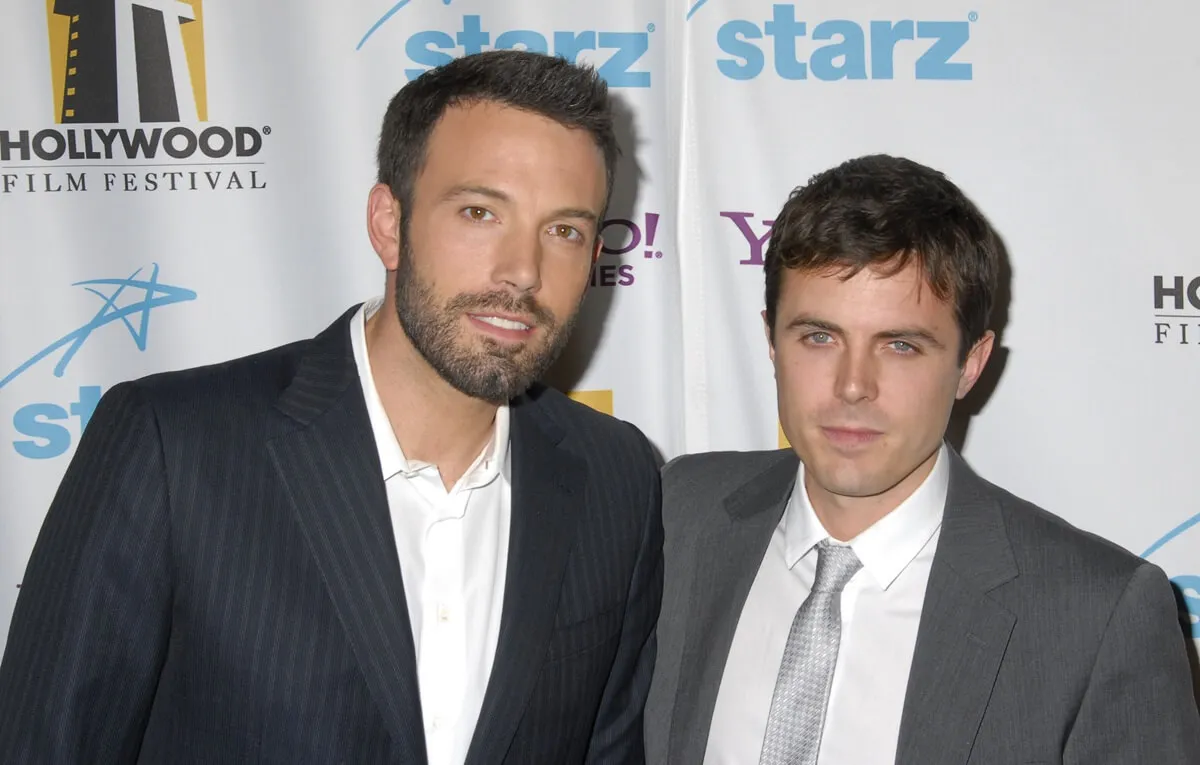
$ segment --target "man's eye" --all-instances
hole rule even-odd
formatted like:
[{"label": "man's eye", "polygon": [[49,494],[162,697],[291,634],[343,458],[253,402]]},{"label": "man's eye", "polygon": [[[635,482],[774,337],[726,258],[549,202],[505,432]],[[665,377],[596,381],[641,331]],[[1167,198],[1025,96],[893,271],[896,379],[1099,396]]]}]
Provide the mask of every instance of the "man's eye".
[{"label": "man's eye", "polygon": [[558,224],[551,227],[551,233],[555,236],[574,241],[579,241],[583,239],[583,235],[576,227],[565,224]]},{"label": "man's eye", "polygon": [[463,209],[463,214],[472,220],[482,222],[494,217],[490,211],[480,207],[468,207]]}]

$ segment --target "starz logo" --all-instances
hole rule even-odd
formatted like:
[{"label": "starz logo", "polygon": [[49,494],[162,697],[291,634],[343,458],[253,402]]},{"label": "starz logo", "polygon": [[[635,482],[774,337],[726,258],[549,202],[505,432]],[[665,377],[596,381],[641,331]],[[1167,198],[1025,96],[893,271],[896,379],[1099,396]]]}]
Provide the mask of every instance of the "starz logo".
[{"label": "starz logo", "polygon": [[[125,278],[105,278],[76,282],[73,286],[79,286],[102,301],[99,309],[86,323],[57,339],[22,362],[0,380],[0,391],[48,357],[61,352],[52,374],[61,379],[76,355],[98,330],[117,323],[124,327],[140,352],[146,352],[152,311],[168,305],[195,300],[198,295],[192,290],[159,282],[159,264],[152,264],[149,275],[143,275],[145,268],[140,268]],[[61,423],[75,417],[79,419],[79,434],[83,432],[101,396],[101,387],[97,385],[80,385],[78,399],[65,406],[48,402],[29,403],[18,408],[12,417],[12,423],[19,434],[28,438],[13,441],[14,448],[21,456],[32,459],[47,459],[60,456],[69,450],[73,440],[73,432]]]}]

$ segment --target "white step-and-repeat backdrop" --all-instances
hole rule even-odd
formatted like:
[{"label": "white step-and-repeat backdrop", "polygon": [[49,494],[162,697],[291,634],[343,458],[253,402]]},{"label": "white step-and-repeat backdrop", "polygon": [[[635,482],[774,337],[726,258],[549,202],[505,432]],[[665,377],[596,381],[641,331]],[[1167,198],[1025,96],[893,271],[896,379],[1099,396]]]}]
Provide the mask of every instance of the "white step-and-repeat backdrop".
[{"label": "white step-and-repeat backdrop", "polygon": [[974,198],[1004,237],[1011,267],[993,373],[955,424],[955,440],[982,475],[1164,567],[1184,595],[1200,639],[1200,503],[1194,478],[1200,423],[1200,276],[1192,204],[1200,195],[1198,6],[1179,0],[1037,2],[1033,0],[613,0],[609,2],[445,0],[255,3],[215,0],[2,0],[0,111],[0,635],[5,635],[25,565],[50,499],[101,393],[120,380],[250,353],[316,333],[350,305],[381,291],[384,274],[364,234],[364,208],[380,119],[389,97],[409,78],[454,56],[494,47],[529,47],[595,64],[620,97],[625,160],[584,320],[553,381],[588,403],[638,424],[666,458],[698,450],[775,448],[779,443],[772,374],[761,329],[762,254],[772,217],[793,187],[851,155],[897,153],[944,170]]}]

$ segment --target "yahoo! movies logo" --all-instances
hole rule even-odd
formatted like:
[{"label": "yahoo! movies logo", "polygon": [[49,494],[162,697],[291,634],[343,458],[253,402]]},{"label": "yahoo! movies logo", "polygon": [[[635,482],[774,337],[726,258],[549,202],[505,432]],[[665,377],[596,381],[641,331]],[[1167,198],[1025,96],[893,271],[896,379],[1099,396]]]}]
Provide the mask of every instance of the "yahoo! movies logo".
[{"label": "yahoo! movies logo", "polygon": [[752,212],[736,211],[723,211],[718,214],[733,224],[744,239],[748,249],[743,251],[744,257],[739,259],[739,264],[760,267],[764,266],[764,249],[770,237],[774,221],[766,219],[758,220],[756,214]]},{"label": "yahoo! movies logo", "polygon": [[[54,377],[63,377],[71,361],[95,331],[118,321],[123,325],[140,351],[146,351],[151,310],[175,303],[194,300],[197,293],[181,287],[164,284],[158,281],[159,265],[153,264],[149,277],[142,277],[143,269],[139,269],[125,278],[96,279],[74,283],[103,301],[101,307],[88,322],[59,338],[17,366],[0,380],[0,391],[49,356],[60,353],[53,370]],[[78,417],[78,431],[81,435],[101,397],[102,389],[97,385],[80,385],[77,400],[64,405],[48,402],[31,403],[18,408],[11,419],[16,432],[29,438],[13,441],[13,447],[20,456],[32,459],[47,459],[60,456],[70,449],[73,439],[72,430],[62,423]]]},{"label": "yahoo! movies logo", "polygon": [[[644,66],[643,57],[648,51],[655,24],[646,24],[644,31],[600,31],[592,29],[576,30],[495,29],[489,20],[478,14],[464,14],[455,28],[411,30],[411,26],[403,27],[407,36],[404,45],[405,56],[413,66],[405,69],[406,77],[414,79],[429,69],[438,67],[461,55],[475,54],[487,49],[522,49],[560,56],[574,63],[581,54],[587,55],[599,74],[612,88],[647,88],[651,86],[651,74]],[[356,46],[358,51],[404,7],[410,4],[410,0],[400,0],[392,5],[367,30]],[[442,0],[443,4],[449,6],[452,0]]]},{"label": "yahoo! movies logo", "polygon": [[[639,259],[645,266],[661,261],[665,255],[656,240],[661,214],[646,211],[641,218],[614,218],[603,220],[600,231],[603,243],[601,250],[602,259],[594,268],[590,282],[593,287],[624,287],[634,285],[636,277],[635,268]],[[638,258],[634,262],[616,263],[610,261],[625,257]]]},{"label": "yahoo! movies logo", "polygon": [[[974,73],[966,52],[973,24],[979,17],[973,10],[960,20],[873,19],[864,21],[845,19],[810,20],[799,13],[803,3],[772,4],[769,18],[734,18],[723,23],[716,32],[716,44],[725,56],[717,58],[717,68],[727,79],[751,80],[765,73],[770,59],[775,75],[786,80],[888,80],[906,78],[921,80],[971,80]],[[693,0],[686,18],[690,21],[710,0]],[[747,4],[737,3],[738,12],[743,12]]]}]

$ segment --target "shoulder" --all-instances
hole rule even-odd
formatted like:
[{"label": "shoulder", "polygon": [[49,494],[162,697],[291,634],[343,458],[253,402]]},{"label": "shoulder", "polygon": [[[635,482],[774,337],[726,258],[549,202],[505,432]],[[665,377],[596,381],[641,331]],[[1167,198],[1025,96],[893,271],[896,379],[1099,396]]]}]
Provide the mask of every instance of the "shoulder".
[{"label": "shoulder", "polygon": [[1004,533],[1022,578],[1049,581],[1063,579],[1069,585],[1080,585],[1090,581],[1126,581],[1145,561],[1128,550],[1092,532],[1081,529],[1055,513],[1011,492],[978,474],[963,457],[951,449],[948,504],[963,505],[954,511],[954,517],[965,518],[962,512],[973,512],[993,506],[997,508]]},{"label": "shoulder", "polygon": [[1090,582],[1093,587],[1102,585],[1122,589],[1138,568],[1150,564],[1130,551],[1105,538],[1076,526],[1054,513],[1001,488],[988,484],[999,501],[1007,532],[1021,570],[1065,574],[1077,585]]},{"label": "shoulder", "polygon": [[307,375],[316,387],[335,388],[358,376],[351,346],[349,328],[362,303],[351,307],[317,335],[221,362],[151,375],[131,382],[154,404],[168,413],[178,410],[202,410],[227,419],[240,415],[273,411],[280,396],[300,375]]},{"label": "shoulder", "polygon": [[537,384],[511,404],[514,414],[524,406],[533,409],[539,421],[563,436],[563,443],[568,449],[593,467],[607,468],[615,471],[636,470],[657,472],[659,461],[648,439],[637,426],[583,404],[552,388]]},{"label": "shoulder", "polygon": [[586,535],[591,538],[657,539],[661,537],[661,489],[658,457],[646,436],[634,425],[580,403],[556,390],[538,385],[510,403],[514,439],[521,428],[533,427],[556,445],[555,452],[563,453],[584,470],[585,485],[582,491],[586,499]]},{"label": "shoulder", "polygon": [[293,379],[299,360],[312,340],[303,340],[250,355],[213,364],[153,374],[118,385],[109,395],[119,394],[117,388],[136,395],[152,407],[160,419],[170,420],[181,416],[187,418],[207,418],[212,423],[235,420],[270,410],[281,393]]},{"label": "shoulder", "polygon": [[669,545],[674,549],[688,549],[692,538],[704,528],[723,527],[728,521],[726,500],[745,490],[758,497],[751,503],[764,510],[788,492],[796,474],[798,459],[792,450],[773,450],[769,451],[721,452],[696,453],[677,457],[664,467],[662,475],[662,510],[664,527]]},{"label": "shoulder", "polygon": [[1019,601],[1040,604],[1060,614],[1071,613],[1084,621],[1099,620],[1094,626],[1098,629],[1133,582],[1157,582],[1157,586],[1166,587],[1166,578],[1161,569],[1125,548],[1097,534],[1078,527],[1051,511],[982,479],[978,479],[986,492],[996,502],[1019,576],[1012,584],[1011,592]]},{"label": "shoulder", "polygon": [[998,488],[1002,512],[1019,574],[1009,587],[1008,604],[1029,618],[1031,624],[1040,625],[1042,639],[1049,640],[1064,636],[1072,641],[1073,649],[1091,656],[1101,649],[1101,641],[1111,634],[1128,648],[1139,645],[1169,661],[1166,650],[1180,641],[1179,611],[1170,581],[1162,568],[1107,539],[1077,527],[1056,514]]},{"label": "shoulder", "polygon": [[727,492],[784,463],[797,464],[796,454],[788,449],[765,451],[732,451],[699,453],[680,456],[669,462],[663,469],[663,494],[711,494],[723,489]]}]

